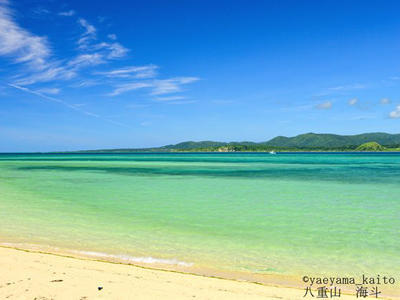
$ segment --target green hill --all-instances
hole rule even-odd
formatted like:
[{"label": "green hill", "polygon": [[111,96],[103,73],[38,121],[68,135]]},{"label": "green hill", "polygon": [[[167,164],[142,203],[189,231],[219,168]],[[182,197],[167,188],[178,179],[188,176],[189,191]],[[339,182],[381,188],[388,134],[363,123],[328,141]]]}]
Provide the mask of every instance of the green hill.
[{"label": "green hill", "polygon": [[190,141],[172,145],[168,145],[160,148],[170,150],[172,149],[177,150],[202,149],[223,147],[230,146],[247,146],[247,148],[253,148],[257,146],[262,146],[270,148],[276,147],[279,148],[303,148],[312,149],[310,148],[327,149],[348,147],[354,149],[360,145],[371,141],[375,141],[382,145],[396,145],[400,144],[400,134],[376,133],[368,133],[356,135],[343,135],[327,134],[307,133],[292,137],[278,136],[266,142],[257,143],[251,142],[228,142],[202,141],[198,142]]},{"label": "green hill", "polygon": [[382,146],[378,143],[374,142],[368,142],[361,145],[356,148],[356,151],[384,151],[385,149],[386,148]]},{"label": "green hill", "polygon": [[324,148],[356,146],[372,141],[374,141],[382,145],[396,145],[400,144],[400,134],[376,133],[368,133],[356,135],[344,135],[326,134],[306,133],[308,134],[303,134],[293,137],[287,137],[279,136],[270,140],[270,141],[263,143],[265,145],[278,147],[315,148]]},{"label": "green hill", "polygon": [[188,141],[186,142],[182,142],[177,144],[164,146],[160,148],[167,149],[172,149],[183,150],[197,148],[198,148],[220,147],[229,144],[224,142],[204,141],[196,142],[192,141]]},{"label": "green hill", "polygon": [[265,142],[258,143],[245,141],[240,142],[194,141],[190,141],[158,147],[137,149],[138,148],[95,150],[78,151],[81,152],[106,152],[108,153],[123,152],[127,153],[132,152],[168,152],[191,151],[221,151],[221,149],[225,151],[247,151],[251,152],[264,151],[358,151],[381,151],[385,149],[388,151],[398,151],[400,144],[400,134],[378,133],[367,133],[355,135],[346,135],[326,134],[308,133],[299,135],[292,137],[279,136]]},{"label": "green hill", "polygon": [[191,141],[186,141],[188,142],[184,142],[160,147],[160,149],[166,149],[183,150],[194,149],[203,148],[201,149],[210,148],[215,148],[227,146],[232,146],[239,145],[243,146],[257,145],[257,143],[253,142],[243,141],[245,142],[225,142],[205,141],[201,141],[197,142]]}]

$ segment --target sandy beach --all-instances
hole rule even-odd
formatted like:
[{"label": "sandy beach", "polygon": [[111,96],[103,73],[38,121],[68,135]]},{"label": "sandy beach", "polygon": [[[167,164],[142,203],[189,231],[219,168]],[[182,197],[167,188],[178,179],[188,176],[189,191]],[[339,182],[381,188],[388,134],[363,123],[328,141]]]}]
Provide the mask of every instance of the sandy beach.
[{"label": "sandy beach", "polygon": [[[49,254],[30,252],[16,249],[0,247],[0,299],[34,299],[38,300],[55,299],[206,299],[303,299],[304,291],[299,289],[269,286],[252,283],[178,273],[169,271],[155,270],[135,266],[72,258]],[[342,295],[341,299],[354,299],[355,296]]]}]

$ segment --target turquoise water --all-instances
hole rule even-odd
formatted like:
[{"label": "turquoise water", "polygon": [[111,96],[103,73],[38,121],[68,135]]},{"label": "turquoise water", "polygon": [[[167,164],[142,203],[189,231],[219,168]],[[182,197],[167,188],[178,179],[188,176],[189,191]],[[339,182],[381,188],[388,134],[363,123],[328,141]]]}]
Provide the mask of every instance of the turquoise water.
[{"label": "turquoise water", "polygon": [[136,262],[165,264],[194,270],[218,270],[235,274],[249,274],[295,276],[303,274],[351,275],[370,274],[400,274],[398,259],[400,248],[400,154],[207,154],[4,154],[0,155],[0,242],[34,244]]}]

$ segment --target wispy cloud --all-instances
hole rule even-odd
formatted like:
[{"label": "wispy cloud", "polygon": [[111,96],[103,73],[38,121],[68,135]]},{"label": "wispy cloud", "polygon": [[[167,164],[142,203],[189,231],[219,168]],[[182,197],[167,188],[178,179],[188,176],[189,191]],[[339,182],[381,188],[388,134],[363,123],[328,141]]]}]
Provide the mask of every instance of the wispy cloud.
[{"label": "wispy cloud", "polygon": [[83,88],[95,86],[100,84],[102,83],[96,80],[90,79],[85,79],[71,85],[71,87],[78,88]]},{"label": "wispy cloud", "polygon": [[83,54],[79,55],[73,59],[68,63],[68,66],[74,68],[74,69],[81,68],[87,66],[96,65],[104,63],[104,61],[102,55],[98,53],[93,53],[91,54]]},{"label": "wispy cloud", "polygon": [[393,119],[399,119],[400,117],[400,105],[398,105],[393,111],[389,113],[389,117]]},{"label": "wispy cloud", "polygon": [[79,18],[78,20],[78,24],[80,24],[84,29],[85,30],[78,41],[78,43],[79,47],[83,48],[87,46],[87,43],[91,40],[97,39],[96,38],[96,28],[92,25],[87,22],[84,18]]},{"label": "wispy cloud", "polygon": [[65,11],[58,13],[58,15],[63,16],[67,16],[67,17],[75,15],[75,11],[73,10],[68,10],[70,11]]},{"label": "wispy cloud", "polygon": [[148,65],[144,66],[131,66],[113,70],[110,71],[96,72],[93,74],[99,75],[103,75],[107,77],[120,78],[152,78],[156,76],[157,75],[156,70],[159,67],[155,65]]},{"label": "wispy cloud", "polygon": [[55,61],[47,63],[44,70],[40,70],[31,74],[27,76],[22,75],[17,77],[14,82],[18,85],[30,85],[39,82],[48,82],[58,80],[68,80],[76,77],[80,69],[91,66],[96,66],[100,64],[105,63],[105,61],[100,53],[93,53],[89,54],[82,54],[78,55],[70,60],[69,62],[65,63],[59,61]]},{"label": "wispy cloud", "polygon": [[141,82],[135,82],[133,83],[123,84],[118,86],[114,91],[109,94],[109,96],[116,96],[126,92],[139,89],[152,87],[152,85],[151,83]]},{"label": "wispy cloud", "polygon": [[47,9],[42,7],[38,7],[34,9],[33,12],[35,14],[39,16],[50,14],[50,11]]},{"label": "wispy cloud", "polygon": [[38,90],[37,91],[37,92],[45,94],[49,94],[54,95],[59,94],[60,90],[59,88],[43,88]]},{"label": "wispy cloud", "polygon": [[[79,110],[77,107],[64,101],[60,99],[45,95],[38,91],[35,91],[28,88],[13,84],[8,84],[9,86],[14,88],[37,96],[49,101],[58,103],[62,105],[75,110]],[[94,114],[85,111],[81,111],[84,112],[86,114],[94,116],[98,116]]]},{"label": "wispy cloud", "polygon": [[157,97],[153,100],[164,102],[162,101],[171,101],[182,100],[186,98],[183,96],[170,96],[168,97]]},{"label": "wispy cloud", "polygon": [[350,100],[349,98],[348,104],[351,106],[353,106],[357,104],[359,100],[358,98],[351,98]]},{"label": "wispy cloud", "polygon": [[105,47],[109,49],[110,51],[109,55],[108,53],[108,58],[112,59],[117,58],[119,58],[124,56],[130,51],[119,43],[115,42],[115,43],[108,44],[110,43],[105,43]]},{"label": "wispy cloud", "polygon": [[323,102],[319,104],[316,105],[315,108],[323,110],[327,110],[331,109],[333,104],[332,103],[331,101],[326,101],[324,102]]},{"label": "wispy cloud", "polygon": [[[158,66],[153,64],[138,66],[130,65],[116,69],[91,72],[92,74],[107,77],[107,81],[102,78],[85,78],[83,70],[92,68],[126,56],[130,50],[116,41],[117,37],[114,33],[107,35],[108,41],[97,40],[97,28],[84,18],[77,18],[77,24],[82,28],[82,32],[76,39],[76,54],[68,57],[58,57],[51,51],[52,47],[46,37],[39,36],[23,28],[15,21],[13,12],[8,5],[8,1],[0,0],[0,56],[4,56],[19,64],[19,69],[14,68],[17,74],[10,74],[8,81],[12,83],[14,88],[42,97],[56,98],[47,95],[57,95],[60,90],[55,88],[39,89],[32,88],[28,90],[27,86],[33,86],[38,83],[70,80],[75,79],[75,83],[71,83],[69,87],[81,88],[101,84],[112,84],[114,90],[107,95],[116,96],[130,91],[147,88],[148,94],[154,97],[156,101],[175,102],[186,102],[182,96],[161,97],[165,95],[182,92],[185,86],[200,79],[196,77],[176,77],[165,79],[158,79]],[[76,12],[72,10],[57,12],[61,16],[68,17],[75,16]],[[59,98],[56,102],[63,103]]]},{"label": "wispy cloud", "polygon": [[160,80],[155,80],[153,83],[153,89],[151,93],[153,95],[160,95],[179,92],[182,91],[182,85],[185,85],[199,80],[199,78],[195,77],[179,77],[175,78]]},{"label": "wispy cloud", "polygon": [[[76,77],[81,69],[86,67],[95,66],[105,63],[109,60],[124,56],[128,50],[118,43],[99,43],[94,45],[88,42],[96,37],[96,29],[85,20],[81,18],[78,22],[86,29],[78,42],[84,49],[86,53],[79,54],[72,58],[65,60],[57,60],[51,59],[49,47],[46,39],[42,46],[41,51],[33,52],[40,47],[38,45],[33,48],[25,44],[25,40],[29,40],[30,35],[14,23],[13,26],[15,33],[13,39],[15,44],[26,47],[19,52],[30,51],[28,55],[18,57],[18,62],[22,62],[27,61],[29,57],[32,61],[29,65],[31,66],[29,70],[22,72],[14,78],[14,83],[18,85],[30,85],[39,82],[47,82],[57,80],[68,80]],[[2,45],[7,43],[0,43],[0,54],[7,51],[5,50],[11,46],[6,47]],[[2,25],[5,22],[0,22],[0,30]],[[18,54],[18,48],[14,53]],[[0,41],[2,35],[0,32]],[[37,36],[32,39],[36,40]],[[12,50],[7,50],[9,53]],[[37,68],[32,67],[37,65]]]},{"label": "wispy cloud", "polygon": [[72,78],[76,76],[76,70],[66,68],[62,66],[60,62],[54,61],[56,62],[47,63],[44,70],[39,70],[28,75],[23,74],[15,78],[15,83],[19,85],[30,85],[39,82],[47,82],[57,80],[67,80]]},{"label": "wispy cloud", "polygon": [[116,96],[129,91],[145,88],[151,88],[150,95],[154,96],[167,94],[181,92],[182,90],[182,85],[188,84],[200,80],[195,77],[178,77],[176,78],[166,79],[160,80],[156,80],[141,82],[135,82],[119,85],[114,89],[115,90],[108,95],[112,96]]},{"label": "wispy cloud", "polygon": [[8,6],[6,1],[0,1],[0,55],[12,58],[16,62],[28,67],[14,78],[16,84],[23,85],[31,84],[39,81],[43,82],[58,79],[69,79],[75,76],[74,70],[66,70],[59,61],[52,60],[50,46],[46,37],[40,37],[24,29],[17,24],[13,17],[13,13]]},{"label": "wispy cloud", "polygon": [[102,83],[96,80],[88,79],[87,80],[85,79],[86,80],[81,80],[71,85],[71,87],[76,88],[83,88],[95,86],[100,84]]},{"label": "wispy cloud", "polygon": [[0,55],[11,57],[18,63],[25,63],[34,69],[43,69],[46,64],[47,59],[51,53],[49,45],[46,37],[37,36],[22,28],[15,22],[12,12],[8,6],[6,1],[0,1]]},{"label": "wispy cloud", "polygon": [[93,117],[112,124],[120,126],[127,127],[127,126],[121,123],[105,118],[104,118],[99,115],[86,110],[82,109],[80,105],[69,104],[69,103],[61,99],[46,95],[38,91],[31,90],[31,89],[13,84],[8,84],[9,86],[27,93],[35,95],[45,100],[57,103],[61,105],[76,111],[84,114],[88,116]]},{"label": "wispy cloud", "polygon": [[384,105],[392,103],[391,102],[389,98],[382,98],[380,101],[380,103]]},{"label": "wispy cloud", "polygon": [[[119,43],[117,42],[107,43],[109,42],[100,42],[95,44],[93,43],[97,38],[97,29],[92,25],[84,18],[79,18],[77,23],[83,27],[84,31],[81,35],[77,43],[78,43],[80,49],[83,50],[94,51],[105,50],[108,52],[101,54],[109,59],[113,59],[122,57],[126,55],[129,50]],[[114,40],[116,39],[116,35],[111,33],[108,37]]]},{"label": "wispy cloud", "polygon": [[117,42],[109,43],[105,42],[101,42],[101,43],[91,45],[87,44],[86,43],[85,48],[91,51],[95,51],[104,50],[108,52],[103,54],[103,55],[109,59],[113,59],[118,58],[125,56],[128,52],[130,50],[126,48],[119,43]]},{"label": "wispy cloud", "polygon": [[112,40],[116,40],[117,38],[116,34],[108,34],[107,37]]}]

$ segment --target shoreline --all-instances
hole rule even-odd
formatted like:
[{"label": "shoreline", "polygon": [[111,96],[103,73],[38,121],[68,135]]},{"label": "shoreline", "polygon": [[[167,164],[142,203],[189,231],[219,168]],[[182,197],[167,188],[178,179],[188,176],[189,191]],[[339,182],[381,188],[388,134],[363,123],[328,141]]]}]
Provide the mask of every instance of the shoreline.
[{"label": "shoreline", "polygon": [[[71,155],[82,155],[91,154],[98,155],[105,154],[103,155],[127,154],[125,155],[134,154],[211,154],[209,153],[216,154],[271,154],[270,151],[203,151],[141,151],[121,152],[105,151],[87,150],[79,151],[61,151],[43,152],[0,152],[0,155]],[[400,154],[400,150],[369,151],[354,151],[356,150],[349,151],[331,150],[333,151],[323,150],[277,150],[276,153],[283,154],[349,154]]]},{"label": "shoreline", "polygon": [[[152,268],[98,260],[78,258],[56,254],[36,252],[22,249],[0,246],[0,294],[0,298],[15,299],[90,299],[126,299],[129,295],[139,299],[160,299],[164,298],[179,299],[288,299],[303,299],[304,291],[295,288],[264,285],[250,282],[244,282],[228,279],[183,273],[177,271],[153,269]],[[342,295],[342,299],[351,299],[351,296]]]},{"label": "shoreline", "polygon": [[[256,273],[227,270],[196,264],[183,262],[175,259],[165,259],[149,256],[138,257],[91,251],[76,250],[65,248],[55,247],[37,244],[8,242],[0,242],[0,248],[12,249],[19,251],[64,257],[86,261],[92,261],[122,265],[132,266],[151,270],[171,272],[209,278],[217,278],[219,279],[250,283],[260,285],[300,289],[304,287],[298,281],[299,276],[291,275],[267,274]],[[171,262],[163,262],[165,261],[173,261]]]},{"label": "shoreline", "polygon": [[[79,257],[72,255],[31,250],[9,246],[0,245],[0,289],[0,298],[17,299],[24,297],[28,299],[91,299],[120,299],[131,293],[135,294],[137,299],[156,299],[160,298],[187,299],[199,298],[218,299],[302,299],[306,288],[294,287],[273,283],[268,284],[214,276],[210,276],[176,270],[105,260],[99,258]],[[342,290],[341,299],[354,299],[356,295]],[[382,299],[400,299],[390,295],[385,295]],[[102,290],[97,289],[102,286]]]}]

